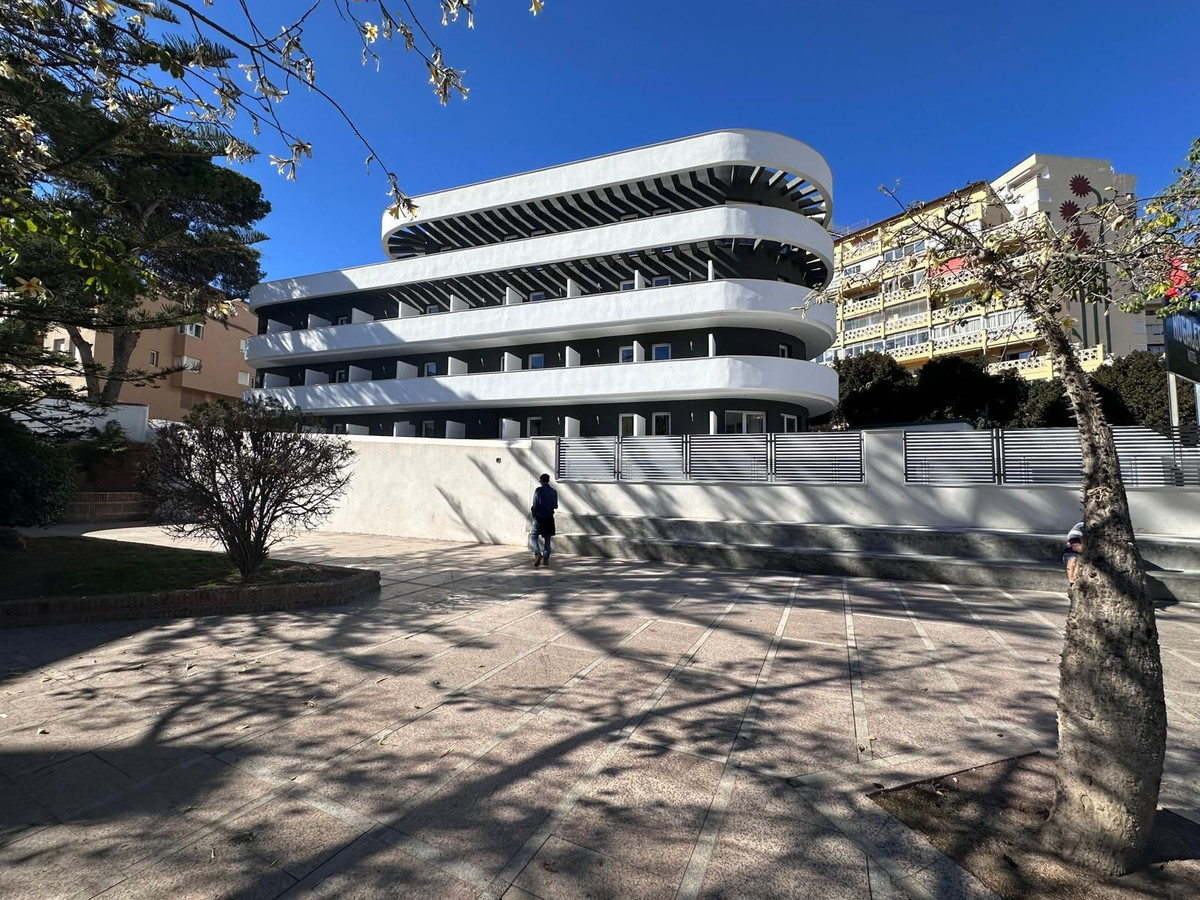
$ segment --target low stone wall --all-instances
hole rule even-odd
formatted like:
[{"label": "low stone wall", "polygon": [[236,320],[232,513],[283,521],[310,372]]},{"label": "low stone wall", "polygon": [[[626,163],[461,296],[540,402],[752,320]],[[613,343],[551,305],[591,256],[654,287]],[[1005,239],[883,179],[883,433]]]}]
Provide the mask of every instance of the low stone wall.
[{"label": "low stone wall", "polygon": [[356,601],[379,592],[380,573],[372,570],[354,570],[352,575],[332,581],[253,585],[157,591],[152,592],[3,601],[0,605],[0,627],[70,624],[150,618],[170,618],[225,614],[272,612],[297,608],[335,605]]},{"label": "low stone wall", "polygon": [[130,522],[145,520],[144,499],[142,493],[130,491],[112,492],[92,492],[82,491],[76,493],[68,504],[60,523],[71,523]]}]

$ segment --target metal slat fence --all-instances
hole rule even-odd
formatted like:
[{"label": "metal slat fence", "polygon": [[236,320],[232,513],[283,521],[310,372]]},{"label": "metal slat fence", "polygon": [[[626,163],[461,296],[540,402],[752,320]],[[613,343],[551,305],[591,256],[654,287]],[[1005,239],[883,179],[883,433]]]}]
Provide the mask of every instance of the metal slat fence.
[{"label": "metal slat fence", "polygon": [[772,434],[559,438],[557,476],[560,481],[684,482],[688,481],[762,483],[863,483],[862,437],[860,433],[804,433],[800,434]]},{"label": "metal slat fence", "polygon": [[[905,480],[909,483],[937,485],[996,484],[1020,486],[1057,485],[1079,485],[1082,473],[1082,458],[1076,429],[1070,428],[1051,429],[1013,429],[967,432],[906,432],[904,438]],[[1125,484],[1132,487],[1152,486],[1200,487],[1200,431],[1195,427],[1153,429],[1137,426],[1119,426],[1112,429]]]},{"label": "metal slat fence", "polygon": [[997,482],[996,441],[992,431],[962,431],[958,432],[904,432],[904,465],[906,482],[935,485],[993,484]]}]

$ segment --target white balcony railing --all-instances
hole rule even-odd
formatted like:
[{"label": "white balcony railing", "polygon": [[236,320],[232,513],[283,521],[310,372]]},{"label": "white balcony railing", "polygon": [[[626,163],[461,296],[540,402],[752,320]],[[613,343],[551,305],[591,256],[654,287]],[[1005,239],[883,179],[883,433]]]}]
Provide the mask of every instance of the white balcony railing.
[{"label": "white balcony railing", "polygon": [[819,355],[833,343],[836,332],[836,309],[831,303],[814,303],[797,312],[793,307],[805,307],[811,292],[802,286],[780,282],[736,279],[686,283],[661,287],[474,308],[445,313],[258,335],[246,341],[246,359],[258,368],[321,361],[351,360],[374,355],[418,353],[524,343],[534,340],[584,340],[632,332],[733,326],[769,329],[794,335],[803,341],[810,356]]},{"label": "white balcony railing", "polygon": [[701,398],[708,400],[759,399],[800,403],[815,415],[831,410],[837,399],[837,374],[823,365],[802,360],[763,356],[729,356],[563,367],[429,377],[334,383],[264,389],[247,393],[273,397],[312,414],[391,412],[404,410],[495,407],[655,400],[668,401]]}]

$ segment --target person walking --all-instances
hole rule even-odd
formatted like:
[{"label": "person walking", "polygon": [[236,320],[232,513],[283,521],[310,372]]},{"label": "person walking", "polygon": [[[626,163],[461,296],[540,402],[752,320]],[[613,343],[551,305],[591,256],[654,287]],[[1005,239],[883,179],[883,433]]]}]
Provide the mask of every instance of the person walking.
[{"label": "person walking", "polygon": [[[532,522],[530,536],[530,546],[534,554],[534,568],[544,565],[549,566],[552,549],[552,539],[555,534],[555,526],[554,513],[558,506],[557,490],[550,486],[550,474],[542,474],[539,479],[541,485],[535,489],[531,508]],[[539,544],[539,536],[545,548]]]}]

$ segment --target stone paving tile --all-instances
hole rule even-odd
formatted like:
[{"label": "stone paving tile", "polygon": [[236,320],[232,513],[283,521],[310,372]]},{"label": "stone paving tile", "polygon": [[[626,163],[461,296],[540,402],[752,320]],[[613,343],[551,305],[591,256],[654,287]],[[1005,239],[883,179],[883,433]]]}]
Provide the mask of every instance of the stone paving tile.
[{"label": "stone paving tile", "polygon": [[555,831],[558,836],[575,844],[614,857],[676,885],[687,864],[723,770],[722,763],[635,743],[627,744],[597,776],[589,790]]},{"label": "stone paving tile", "polygon": [[120,792],[134,783],[133,779],[117,768],[89,753],[83,753],[12,780],[13,795],[37,802],[54,815],[61,817],[80,807],[106,798]]},{"label": "stone paving tile", "polygon": [[208,900],[215,897],[235,897],[239,900],[272,900],[295,883],[294,879],[281,869],[268,863],[245,847],[221,842],[217,836],[200,840],[129,875],[127,879],[99,895],[102,900],[160,900],[170,897],[174,900]]},{"label": "stone paving tile", "polygon": [[[367,602],[291,612],[0,631],[0,897],[80,897],[475,896],[503,871],[494,891],[518,898],[673,896],[685,871],[699,896],[867,896],[865,849],[894,861],[897,887],[967,896],[971,887],[922,840],[881,813],[863,794],[875,780],[889,785],[996,758],[1012,748],[1053,744],[1057,663],[1066,603],[1055,594],[565,558],[550,571],[532,571],[525,554],[508,548],[315,533],[281,551],[294,558],[372,566],[384,573],[384,591]],[[1200,611],[1183,604],[1158,611],[1171,721],[1161,803],[1195,811],[1200,763]],[[767,677],[760,671],[789,602],[790,610]],[[111,533],[163,543],[156,529],[132,528]],[[615,755],[592,777],[589,767],[606,751]],[[693,645],[694,657],[667,679]],[[455,691],[485,676],[467,695]]]},{"label": "stone paving tile", "polygon": [[478,678],[497,666],[513,661],[522,653],[537,645],[533,642],[525,641],[507,634],[485,634],[467,644],[453,648],[447,653],[413,665],[403,671],[407,677],[416,678],[427,684],[446,690],[456,689]]},{"label": "stone paving tile", "polygon": [[619,726],[649,698],[671,671],[669,667],[637,659],[613,657],[602,662],[585,677],[562,693],[554,695],[548,702],[548,708],[589,721],[607,723],[612,727]]},{"label": "stone paving tile", "polygon": [[365,834],[322,865],[299,885],[305,889],[302,894],[288,893],[285,897],[301,896],[327,898],[339,900],[430,900],[474,900],[480,889],[454,877],[396,847]]},{"label": "stone paving tile", "polygon": [[464,861],[494,877],[554,810],[560,799],[608,744],[601,735],[541,717],[500,743],[466,771],[458,780],[422,802],[419,807],[395,824],[396,830],[432,845],[457,860]]},{"label": "stone paving tile", "polygon": [[678,878],[673,882],[656,874],[643,871],[626,862],[586,848],[552,835],[522,872],[514,885],[524,893],[540,898],[562,898],[566,900],[618,900],[635,897],[645,900],[667,900],[675,896]]},{"label": "stone paving tile", "polygon": [[295,778],[365,740],[380,730],[384,724],[371,716],[360,716],[342,709],[329,709],[299,717],[277,728],[239,743],[222,754],[222,758],[249,770],[289,779]]},{"label": "stone paving tile", "polygon": [[547,645],[514,662],[503,669],[487,677],[485,681],[473,688],[472,692],[514,705],[527,706],[538,703],[565,684],[585,667],[599,658],[596,652],[560,646]]},{"label": "stone paving tile", "polygon": [[98,894],[121,877],[118,871],[93,857],[87,845],[65,826],[55,825],[0,847],[0,896],[8,900],[37,900],[78,896],[89,897]]},{"label": "stone paving tile", "polygon": [[624,652],[668,665],[673,665],[692,645],[705,630],[699,625],[673,621],[660,620],[653,623],[621,645]]},{"label": "stone paving tile", "polygon": [[328,770],[299,776],[298,783],[377,821],[388,825],[403,811],[407,803],[423,790],[434,786],[439,778],[513,723],[521,714],[515,710],[472,698],[456,698],[445,703],[387,736],[382,743],[371,740],[356,746],[338,759],[337,765]]},{"label": "stone paving tile", "polygon": [[217,760],[209,758],[188,767],[177,769],[71,813],[63,819],[89,846],[94,857],[120,869],[127,869],[150,856],[168,851],[197,831],[215,823],[240,807],[265,795],[272,789],[272,784]]},{"label": "stone paving tile", "polygon": [[281,869],[294,878],[301,879],[342,850],[367,830],[364,826],[351,824],[292,797],[281,796],[223,823],[219,832],[207,839],[216,848],[243,847],[270,865]]},{"label": "stone paving tile", "polygon": [[850,691],[804,686],[786,686],[765,692],[756,722],[753,727],[742,732],[746,745],[741,758],[744,764],[762,771],[787,776],[819,771],[856,762],[859,754]]}]

